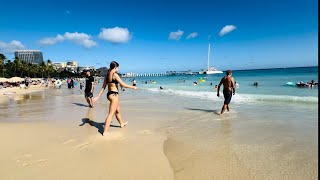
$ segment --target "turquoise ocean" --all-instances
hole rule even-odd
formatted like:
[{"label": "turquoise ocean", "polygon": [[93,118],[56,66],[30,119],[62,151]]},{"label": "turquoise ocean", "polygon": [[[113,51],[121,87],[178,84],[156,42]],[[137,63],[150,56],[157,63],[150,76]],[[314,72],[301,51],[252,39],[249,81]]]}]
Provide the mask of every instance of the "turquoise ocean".
[{"label": "turquoise ocean", "polygon": [[[285,83],[290,82],[297,83],[301,81],[305,82],[309,82],[312,80],[318,81],[318,67],[303,67],[301,68],[266,69],[264,70],[238,70],[233,71],[233,76],[238,85],[236,90],[236,94],[231,101],[234,103],[253,102],[257,101],[264,102],[295,103],[318,104],[318,86],[311,88],[301,88],[293,86],[289,86]],[[147,77],[136,77],[137,85],[140,88],[155,92],[170,93],[168,94],[205,99],[214,99],[218,98],[216,95],[215,85],[218,85],[222,77],[225,76],[225,71],[223,74],[203,75],[183,75],[169,76]],[[194,86],[193,82],[198,81],[200,78],[205,79],[205,82],[198,82],[198,85]],[[126,78],[124,81],[130,85],[133,78]],[[256,87],[252,85],[254,82],[258,82],[258,86]],[[164,89],[160,91],[160,85]],[[146,80],[148,84],[144,84]],[[150,83],[154,81],[157,83]]]}]

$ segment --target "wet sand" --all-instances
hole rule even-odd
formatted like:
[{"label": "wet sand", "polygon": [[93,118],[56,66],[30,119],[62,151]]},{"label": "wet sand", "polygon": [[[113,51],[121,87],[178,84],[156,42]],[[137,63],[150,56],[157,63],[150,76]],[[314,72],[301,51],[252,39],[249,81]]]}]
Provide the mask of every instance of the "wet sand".
[{"label": "wet sand", "polygon": [[[43,91],[43,90],[48,88],[40,85],[40,84],[38,85],[29,85],[31,86],[27,89],[22,88],[18,87],[6,88],[0,89],[0,103],[4,103],[5,102],[9,99],[13,99],[11,98],[17,99],[22,96],[19,95],[27,94],[35,92]],[[11,94],[6,94],[6,93],[10,93]]]},{"label": "wet sand", "polygon": [[[105,97],[100,100],[93,109],[88,108],[84,99],[83,93],[76,89],[72,90],[62,89],[58,90],[50,89],[25,95],[21,99],[7,101],[1,104],[0,121],[1,160],[0,179],[153,179],[318,179],[318,157],[317,120],[305,118],[302,122],[297,119],[287,122],[285,114],[276,111],[277,107],[259,105],[258,107],[249,105],[244,108],[239,105],[232,105],[232,111],[222,116],[215,114],[220,110],[221,102],[212,102],[163,94],[128,90],[121,94],[121,110],[124,121],[129,121],[128,126],[121,129],[114,117],[110,131],[111,138],[103,138],[101,134],[108,109],[108,103]],[[317,111],[309,108],[304,109],[288,105],[288,111]],[[274,115],[262,116],[264,111],[270,112]],[[253,114],[248,111],[254,109],[259,112]]]}]

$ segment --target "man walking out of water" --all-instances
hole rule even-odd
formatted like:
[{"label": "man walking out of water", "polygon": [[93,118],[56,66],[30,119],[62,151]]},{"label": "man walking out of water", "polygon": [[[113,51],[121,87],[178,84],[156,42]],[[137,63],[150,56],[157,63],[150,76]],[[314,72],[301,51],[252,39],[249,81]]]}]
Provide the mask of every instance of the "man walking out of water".
[{"label": "man walking out of water", "polygon": [[87,71],[86,73],[86,77],[85,92],[85,97],[89,105],[89,107],[93,108],[93,102],[92,100],[94,88],[94,77],[90,75],[90,71]]},{"label": "man walking out of water", "polygon": [[[223,84],[224,89],[223,87],[224,100],[225,98],[224,104],[221,111],[220,115],[224,113],[224,112],[226,108],[229,112],[230,110],[229,103],[230,103],[232,96],[232,94],[235,95],[235,87],[234,78],[232,76],[232,72],[231,70],[227,70],[226,74],[227,75],[223,77],[220,82],[217,89],[217,95],[219,98],[220,94],[219,95],[220,86]],[[232,92],[233,89],[233,94]]]}]

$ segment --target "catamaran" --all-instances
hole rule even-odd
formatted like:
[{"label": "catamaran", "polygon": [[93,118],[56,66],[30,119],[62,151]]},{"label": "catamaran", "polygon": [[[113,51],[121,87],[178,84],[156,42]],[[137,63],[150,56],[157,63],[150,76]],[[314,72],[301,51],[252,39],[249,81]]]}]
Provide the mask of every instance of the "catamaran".
[{"label": "catamaran", "polygon": [[218,70],[213,67],[210,67],[210,44],[209,42],[208,49],[208,65],[207,70],[203,70],[198,73],[201,74],[219,74],[224,72]]}]

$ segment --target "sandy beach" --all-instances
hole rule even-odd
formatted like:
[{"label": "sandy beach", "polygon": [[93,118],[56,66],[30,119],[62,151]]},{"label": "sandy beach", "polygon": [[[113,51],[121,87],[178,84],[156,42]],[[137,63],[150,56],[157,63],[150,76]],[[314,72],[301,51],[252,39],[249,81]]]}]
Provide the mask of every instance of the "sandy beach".
[{"label": "sandy beach", "polygon": [[[108,102],[104,96],[96,105],[94,109],[88,108],[80,90],[56,89],[49,88],[40,92],[29,93],[16,100],[12,99],[1,103],[0,139],[2,143],[0,159],[2,163],[0,169],[0,179],[174,179],[318,179],[318,173],[318,140],[316,134],[318,126],[316,120],[304,119],[305,123],[293,119],[289,124],[277,117],[285,116],[285,113],[276,111],[277,107],[262,106],[255,111],[262,111],[253,115],[247,112],[254,107],[245,107],[235,104],[232,111],[222,116],[215,114],[220,110],[221,102],[213,102],[191,98],[187,98],[161,93],[153,93],[142,90],[138,91],[128,90],[121,94],[121,110],[124,121],[129,121],[128,127],[121,129],[114,117],[110,131],[110,137],[102,138],[101,132],[108,109]],[[307,111],[311,108],[302,109],[295,106],[287,105],[288,111],[294,110]],[[267,116],[262,115],[265,111],[274,113]]]},{"label": "sandy beach", "polygon": [[6,88],[0,89],[0,103],[3,103],[12,98],[16,100],[20,98],[20,99],[23,98],[22,95],[27,94],[29,94],[35,92],[43,91],[43,90],[48,88],[40,85],[40,84],[38,85],[29,85],[31,86],[27,89],[18,87]]}]

